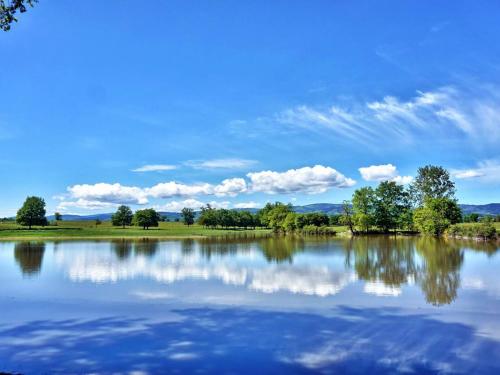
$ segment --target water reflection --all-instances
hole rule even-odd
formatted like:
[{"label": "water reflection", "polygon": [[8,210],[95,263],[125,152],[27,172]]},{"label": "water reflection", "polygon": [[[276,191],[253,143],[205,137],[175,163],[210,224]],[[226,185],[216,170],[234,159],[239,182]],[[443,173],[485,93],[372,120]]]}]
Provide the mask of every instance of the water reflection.
[{"label": "water reflection", "polygon": [[[185,280],[214,280],[262,293],[284,292],[325,297],[337,294],[350,284],[358,280],[364,281],[364,293],[380,296],[400,296],[403,285],[416,285],[421,290],[427,303],[438,306],[452,303],[456,298],[461,282],[461,270],[466,249],[484,252],[490,257],[498,250],[494,244],[472,242],[448,241],[422,237],[414,238],[378,236],[347,239],[288,237],[273,236],[263,237],[248,236],[242,237],[229,236],[220,238],[189,239],[174,241],[142,240],[138,241],[118,240],[109,242],[59,243],[54,248],[58,265],[73,281],[113,282],[141,277],[165,283],[173,283]],[[40,272],[46,244],[38,242],[20,242],[15,244],[14,256],[24,275],[35,275]]]},{"label": "water reflection", "polygon": [[24,276],[33,276],[39,273],[41,269],[45,250],[45,242],[16,242],[14,249],[14,255],[15,259],[19,266]]}]

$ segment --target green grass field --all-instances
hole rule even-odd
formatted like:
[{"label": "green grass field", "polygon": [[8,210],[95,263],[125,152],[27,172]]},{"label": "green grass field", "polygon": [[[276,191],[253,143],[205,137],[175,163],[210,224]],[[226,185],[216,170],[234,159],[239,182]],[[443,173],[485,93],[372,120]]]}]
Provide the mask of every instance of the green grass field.
[{"label": "green grass field", "polygon": [[162,222],[159,227],[146,230],[133,226],[124,228],[118,227],[113,227],[110,222],[103,222],[98,225],[93,221],[61,221],[56,225],[52,225],[44,227],[33,227],[31,231],[12,222],[0,223],[0,239],[53,238],[125,238],[129,237],[138,238],[146,238],[191,237],[212,236],[232,234],[266,234],[270,231],[266,229],[231,230],[219,229],[208,229],[196,224],[189,227],[179,222]]}]

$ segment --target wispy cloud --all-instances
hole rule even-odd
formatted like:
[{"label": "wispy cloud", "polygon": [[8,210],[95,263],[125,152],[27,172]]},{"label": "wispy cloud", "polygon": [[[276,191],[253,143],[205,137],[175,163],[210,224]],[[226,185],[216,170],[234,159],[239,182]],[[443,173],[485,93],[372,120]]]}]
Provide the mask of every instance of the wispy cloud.
[{"label": "wispy cloud", "polygon": [[443,136],[461,136],[475,141],[494,142],[500,140],[500,89],[494,86],[484,86],[461,89],[450,86],[442,87],[433,91],[417,91],[415,97],[405,100],[390,95],[378,100],[363,103],[353,102],[348,107],[335,104],[326,109],[303,105],[283,110],[267,120],[293,128],[324,134],[333,134],[356,142],[374,145],[386,140],[408,142],[419,136],[425,138]]},{"label": "wispy cloud", "polygon": [[234,158],[228,158],[226,159],[222,159],[200,160],[192,160],[185,162],[186,165],[196,169],[243,169],[248,168],[258,163],[254,160]]},{"label": "wispy cloud", "polygon": [[153,164],[151,165],[145,165],[138,168],[132,169],[133,172],[148,172],[165,171],[177,169],[177,166],[173,165],[163,164]]}]

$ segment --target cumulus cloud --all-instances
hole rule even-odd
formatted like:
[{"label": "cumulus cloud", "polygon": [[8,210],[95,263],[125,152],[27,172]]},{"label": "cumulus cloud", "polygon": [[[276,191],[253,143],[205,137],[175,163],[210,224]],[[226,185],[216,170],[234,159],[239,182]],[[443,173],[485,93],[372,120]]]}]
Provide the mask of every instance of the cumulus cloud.
[{"label": "cumulus cloud", "polygon": [[172,182],[160,183],[150,188],[145,189],[147,195],[156,198],[166,198],[187,196],[206,195],[210,195],[214,193],[214,188],[211,184],[205,183],[195,184],[191,185],[183,184],[171,181]]},{"label": "cumulus cloud", "polygon": [[379,182],[384,181],[393,181],[399,184],[407,184],[412,182],[413,178],[410,176],[400,176],[395,165],[389,164],[384,164],[382,165],[374,165],[367,167],[362,167],[358,169],[363,179],[367,181],[375,181]]},{"label": "cumulus cloud", "polygon": [[185,164],[193,168],[198,169],[242,169],[250,167],[256,164],[258,162],[254,160],[234,158],[228,158],[226,159],[222,159],[200,160],[195,160],[187,161]]},{"label": "cumulus cloud", "polygon": [[367,181],[384,181],[389,180],[397,176],[397,170],[395,166],[391,164],[385,164],[383,165],[374,165],[367,167],[362,167],[358,169],[363,179]]},{"label": "cumulus cloud", "polygon": [[342,188],[353,186],[355,183],[354,179],[348,178],[331,167],[326,167],[321,165],[317,165],[313,167],[306,167],[295,169],[291,169],[284,172],[266,171],[251,173],[247,174],[251,182],[251,190],[254,192],[262,192],[270,194],[304,193],[309,194],[316,194],[325,192],[331,188],[336,187]]},{"label": "cumulus cloud", "polygon": [[114,203],[103,202],[99,201],[89,201],[81,198],[75,201],[68,201],[64,200],[59,203],[57,207],[57,211],[66,211],[70,209],[97,210],[107,208],[113,208],[118,205]]},{"label": "cumulus cloud", "polygon": [[145,165],[138,168],[131,170],[134,172],[145,172],[164,171],[173,170],[177,168],[177,166],[173,165],[159,164],[156,164],[152,165]]},{"label": "cumulus cloud", "polygon": [[208,203],[215,208],[229,208],[231,202],[225,201],[217,201],[203,202],[196,199],[188,199],[180,201],[174,201],[168,202],[162,205],[157,205],[153,207],[158,211],[179,212],[184,208],[190,208],[196,210],[200,210],[200,208],[204,206]]},{"label": "cumulus cloud", "polygon": [[472,179],[479,180],[485,182],[500,182],[500,160],[486,160],[478,163],[476,167],[467,169],[455,169],[451,170],[452,176],[458,179]]},{"label": "cumulus cloud", "polygon": [[246,181],[242,178],[233,178],[231,179],[226,179],[222,181],[219,185],[215,186],[214,190],[215,196],[235,196],[246,191],[247,191],[247,186]]},{"label": "cumulus cloud", "polygon": [[87,184],[79,184],[68,187],[67,189],[72,198],[81,199],[87,201],[96,201],[108,203],[147,204],[148,202],[147,197],[143,189],[137,187],[125,186],[118,183],[111,184],[107,183],[98,183],[93,185]]}]

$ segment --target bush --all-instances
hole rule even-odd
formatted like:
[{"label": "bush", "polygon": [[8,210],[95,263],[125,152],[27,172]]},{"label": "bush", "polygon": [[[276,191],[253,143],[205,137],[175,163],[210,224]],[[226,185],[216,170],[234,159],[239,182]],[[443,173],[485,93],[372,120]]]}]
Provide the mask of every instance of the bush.
[{"label": "bush", "polygon": [[300,232],[301,234],[308,235],[335,235],[337,231],[329,227],[325,226],[305,225]]},{"label": "bush", "polygon": [[446,232],[448,236],[453,237],[475,238],[486,239],[490,239],[495,238],[496,234],[496,228],[489,222],[483,222],[478,224],[456,224],[451,226]]}]

